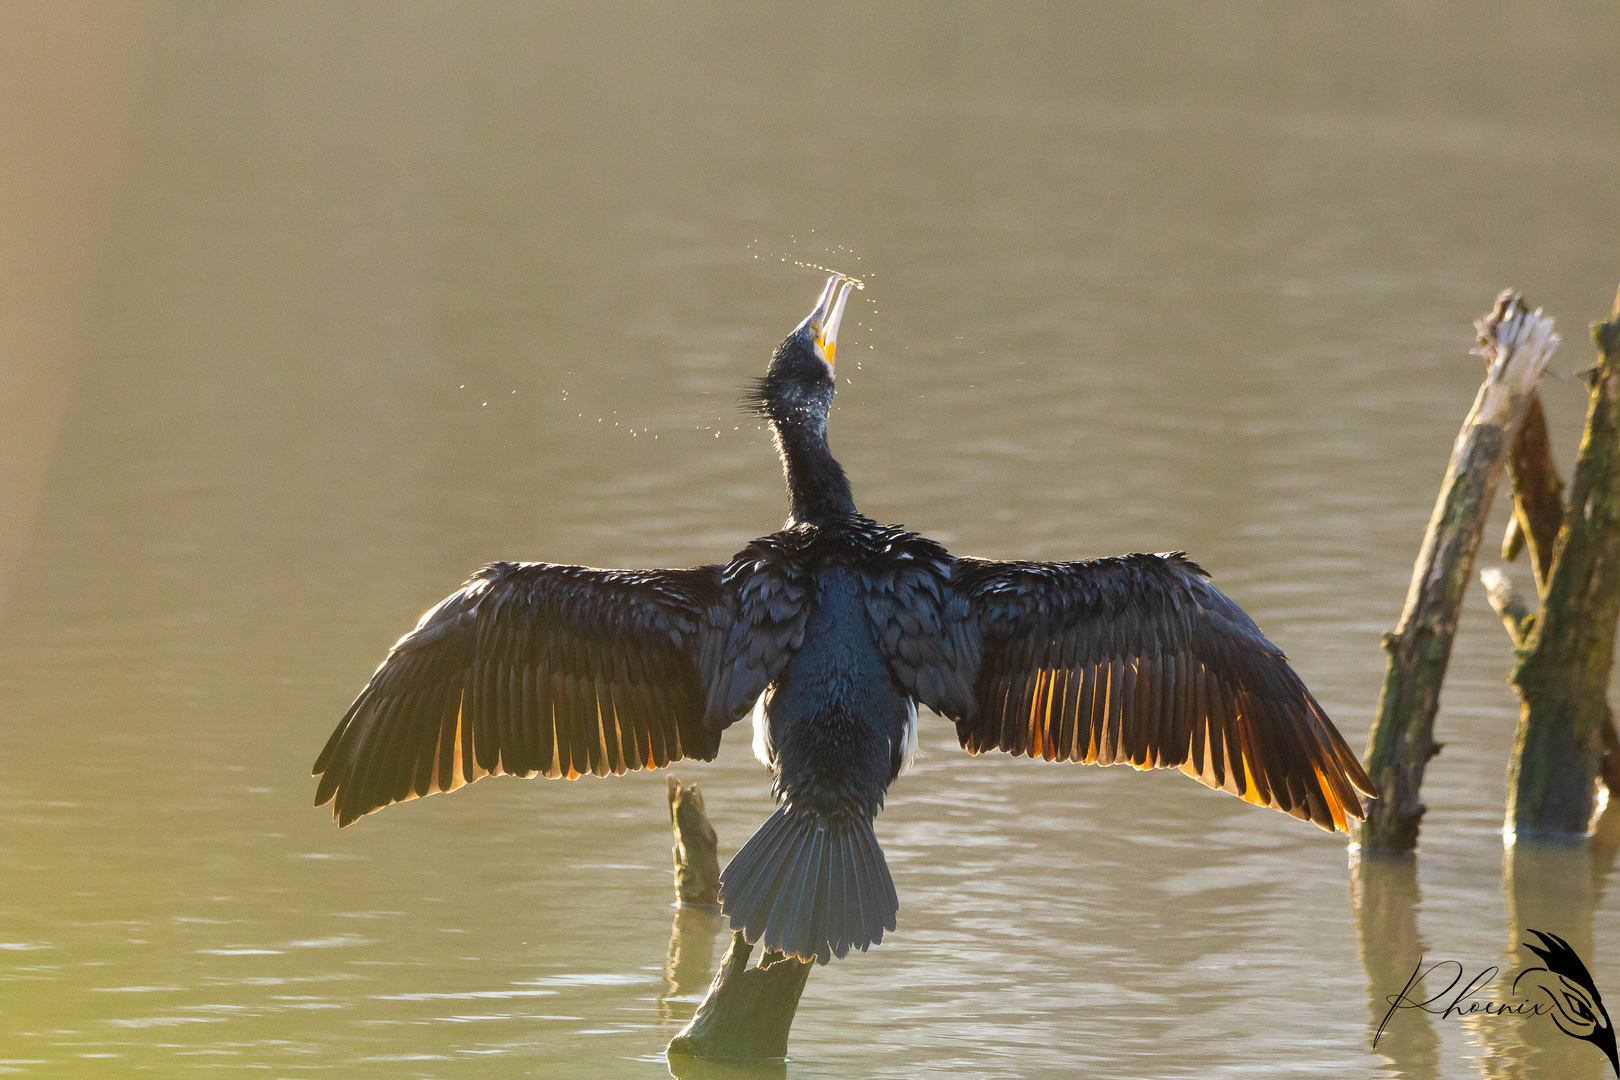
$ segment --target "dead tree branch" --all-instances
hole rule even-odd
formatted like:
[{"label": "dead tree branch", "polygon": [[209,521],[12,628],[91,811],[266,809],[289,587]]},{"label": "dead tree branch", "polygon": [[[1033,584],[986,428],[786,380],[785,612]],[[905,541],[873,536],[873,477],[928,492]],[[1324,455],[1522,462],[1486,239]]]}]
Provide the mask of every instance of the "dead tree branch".
[{"label": "dead tree branch", "polygon": [[1514,561],[1520,548],[1528,548],[1539,596],[1544,594],[1553,563],[1556,541],[1564,516],[1563,486],[1553,457],[1539,392],[1532,390],[1523,420],[1516,434],[1507,465],[1507,472],[1514,491],[1514,514],[1503,545],[1503,560]]},{"label": "dead tree branch", "polygon": [[1520,649],[1528,637],[1534,617],[1523,598],[1513,589],[1510,579],[1501,568],[1491,567],[1479,572],[1482,582],[1487,591],[1487,597],[1493,609],[1502,621],[1515,649]]},{"label": "dead tree branch", "polygon": [[[1553,457],[1538,394],[1534,393],[1515,441],[1508,463],[1508,475],[1515,488],[1515,512],[1503,542],[1503,557],[1510,561],[1526,546],[1530,551],[1539,601],[1545,604],[1559,537],[1568,513],[1563,498],[1563,487]],[[1499,569],[1481,570],[1490,601],[1507,628],[1515,649],[1523,651],[1529,639],[1534,617]],[[1599,774],[1611,793],[1620,793],[1620,736],[1617,732],[1612,708],[1605,702],[1602,730],[1603,750]]]},{"label": "dead tree branch", "polygon": [[674,875],[678,901],[683,906],[695,906],[719,911],[719,872],[717,835],[706,814],[702,795],[696,784],[684,785],[672,775],[666,783],[672,828],[675,836],[673,851]]},{"label": "dead tree branch", "polygon": [[1488,372],[1459,435],[1415,566],[1405,608],[1395,631],[1384,638],[1389,660],[1378,712],[1368,741],[1367,770],[1381,792],[1360,829],[1361,846],[1370,851],[1414,850],[1424,807],[1418,796],[1426,764],[1439,750],[1433,739],[1433,725],[1463,597],[1472,571],[1490,504],[1505,467],[1506,453],[1528,406],[1528,400],[1558,340],[1550,320],[1527,310],[1516,293],[1504,292],[1491,313],[1477,323]]},{"label": "dead tree branch", "polygon": [[813,964],[770,951],[763,953],[758,967],[746,967],[753,948],[740,931],[733,933],[731,944],[708,994],[690,1024],[670,1042],[667,1054],[735,1062],[780,1059],[786,1056],[790,1027]]},{"label": "dead tree branch", "polygon": [[1606,733],[1611,727],[1607,697],[1620,604],[1620,298],[1609,319],[1592,330],[1601,359],[1590,375],[1591,392],[1584,433],[1571,483],[1570,500],[1543,600],[1511,677],[1523,704],[1509,776],[1507,828],[1520,837],[1559,837],[1585,834],[1592,819]]},{"label": "dead tree branch", "polygon": [[[707,994],[687,1026],[672,1040],[666,1052],[678,1076],[693,1071],[689,1062],[676,1069],[678,1059],[688,1058],[711,1062],[765,1062],[785,1059],[790,1029],[812,965],[766,950],[756,968],[747,968],[752,946],[737,931]],[[696,785],[682,785],[672,776],[668,782],[668,798],[675,837],[674,860],[677,893],[681,906],[673,929],[666,972],[670,996],[680,994],[696,979],[706,978],[712,958],[714,933],[720,928],[718,838],[705,812],[702,796]]]}]

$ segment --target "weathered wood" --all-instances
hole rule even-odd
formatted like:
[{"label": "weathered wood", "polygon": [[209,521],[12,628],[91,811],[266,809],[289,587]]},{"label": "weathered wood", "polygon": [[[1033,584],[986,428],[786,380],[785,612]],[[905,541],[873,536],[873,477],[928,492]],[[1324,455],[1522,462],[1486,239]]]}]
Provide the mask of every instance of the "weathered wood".
[{"label": "weathered wood", "polygon": [[1570,487],[1570,503],[1545,595],[1511,678],[1523,702],[1509,775],[1509,796],[1506,828],[1518,837],[1571,837],[1585,834],[1591,823],[1609,713],[1607,697],[1620,604],[1620,298],[1608,321],[1593,328],[1601,359],[1591,374],[1591,391],[1585,429]]},{"label": "weathered wood", "polygon": [[[1508,475],[1515,488],[1515,512],[1503,542],[1503,558],[1512,562],[1520,548],[1530,547],[1538,598],[1545,599],[1559,536],[1569,512],[1563,501],[1563,487],[1553,457],[1538,393],[1534,393],[1509,456]],[[1620,793],[1620,739],[1612,709],[1606,702],[1600,777],[1611,792]],[[1523,648],[1529,637],[1531,615],[1511,623],[1490,584],[1486,582],[1493,606],[1504,620],[1516,649]],[[1503,604],[1517,603],[1516,611],[1526,608],[1503,579]],[[1482,576],[1495,571],[1482,570]]]},{"label": "weathered wood", "polygon": [[1507,450],[1527,407],[1529,397],[1558,341],[1550,320],[1528,311],[1516,293],[1504,292],[1490,314],[1476,323],[1488,373],[1457,439],[1413,573],[1405,608],[1395,631],[1385,637],[1388,668],[1367,751],[1367,771],[1381,792],[1361,827],[1359,841],[1365,850],[1390,852],[1415,849],[1423,806],[1418,796],[1426,764],[1439,750],[1432,737],[1440,690],[1454,638],[1460,607],[1473,567],[1490,504],[1505,467]]},{"label": "weathered wood", "polygon": [[678,907],[672,926],[665,968],[665,989],[659,998],[660,1015],[666,1020],[689,1019],[696,1004],[691,996],[708,983],[713,969],[715,940],[723,922],[718,901],[719,870],[717,834],[707,817],[702,795],[696,784],[684,785],[674,776],[667,778],[667,795],[674,840],[672,855]]},{"label": "weathered wood", "polygon": [[674,874],[678,903],[719,911],[719,868],[717,835],[706,814],[702,795],[696,784],[683,785],[672,775],[666,783],[672,828],[675,836],[673,852]]},{"label": "weathered wood", "polygon": [[[1529,638],[1535,617],[1521,596],[1513,590],[1504,572],[1499,568],[1492,567],[1481,571],[1480,576],[1486,588],[1489,601],[1504,625],[1516,651],[1522,652]],[[1620,796],[1620,737],[1612,707],[1605,702],[1605,717],[1602,727],[1602,754],[1599,767],[1599,778],[1613,796]]]},{"label": "weathered wood", "polygon": [[1563,486],[1553,457],[1544,412],[1538,391],[1532,391],[1521,423],[1516,433],[1507,464],[1507,474],[1514,491],[1514,513],[1508,534],[1504,537],[1503,558],[1512,562],[1517,556],[1519,547],[1528,549],[1539,595],[1544,593],[1553,562],[1557,537],[1564,518]]},{"label": "weathered wood", "polygon": [[1620,733],[1611,707],[1607,712],[1608,720],[1602,731],[1603,753],[1600,765],[1600,775],[1610,794],[1611,798],[1620,797]]},{"label": "weathered wood", "polygon": [[1502,559],[1506,562],[1514,562],[1522,552],[1525,545],[1525,535],[1521,527],[1519,518],[1516,514],[1510,516],[1504,531],[1501,552]]},{"label": "weathered wood", "polygon": [[[1530,612],[1526,603],[1512,587],[1504,572],[1499,568],[1492,567],[1481,571],[1480,576],[1486,588],[1489,601],[1504,625],[1516,651],[1523,652],[1534,622],[1534,614]],[[1602,755],[1599,768],[1599,778],[1613,796],[1620,795],[1620,739],[1612,707],[1605,700],[1604,709],[1605,718],[1602,727]]]},{"label": "weathered wood", "polygon": [[1487,597],[1493,609],[1501,620],[1515,648],[1521,648],[1528,635],[1533,619],[1533,615],[1522,597],[1514,590],[1506,573],[1499,567],[1491,567],[1480,571],[1481,580],[1487,592]]},{"label": "weathered wood", "polygon": [[774,952],[763,952],[759,966],[750,969],[746,966],[753,948],[740,931],[733,934],[732,942],[709,992],[691,1022],[669,1043],[668,1056],[681,1055],[715,1061],[734,1062],[779,1059],[786,1057],[789,1031],[812,964]]},{"label": "weathered wood", "polygon": [[[779,1062],[785,1058],[790,1028],[812,965],[771,951],[763,952],[758,967],[747,968],[752,947],[738,931],[707,993],[687,1026],[670,1042],[667,1053],[676,1076],[709,1075],[713,1069],[703,1062]],[[692,984],[707,977],[712,961],[714,936],[720,927],[718,841],[697,785],[684,785],[671,776],[666,787],[675,840],[673,854],[676,888],[680,906],[672,932],[666,970],[667,989],[660,1001],[666,1017],[674,1015],[673,1000],[690,992]]]}]

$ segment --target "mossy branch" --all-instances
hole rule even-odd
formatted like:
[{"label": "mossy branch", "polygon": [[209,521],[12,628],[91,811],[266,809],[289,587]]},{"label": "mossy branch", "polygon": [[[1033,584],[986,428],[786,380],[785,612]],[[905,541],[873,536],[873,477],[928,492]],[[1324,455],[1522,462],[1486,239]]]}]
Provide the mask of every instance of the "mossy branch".
[{"label": "mossy branch", "polygon": [[1607,697],[1620,604],[1620,297],[1609,319],[1592,330],[1601,359],[1590,374],[1591,389],[1586,422],[1552,566],[1540,608],[1511,677],[1521,699],[1521,713],[1509,775],[1509,795],[1506,828],[1516,836],[1558,838],[1585,834],[1594,813],[1597,780],[1605,758],[1605,742],[1616,742]]},{"label": "mossy branch", "polygon": [[[682,1076],[714,1071],[704,1062],[779,1062],[785,1057],[789,1034],[799,1001],[813,965],[775,952],[763,952],[758,967],[747,967],[753,946],[737,931],[707,994],[687,1026],[670,1042],[667,1053],[672,1073]],[[702,796],[696,785],[683,785],[672,776],[668,781],[668,798],[675,841],[673,854],[677,895],[681,905],[672,935],[666,972],[668,999],[682,994],[693,981],[706,977],[719,924],[717,835],[706,814]]]},{"label": "mossy branch", "polygon": [[719,868],[717,835],[706,814],[702,794],[696,784],[683,785],[673,775],[666,781],[671,823],[675,838],[673,850],[674,874],[678,903],[719,911]]},{"label": "mossy branch", "polygon": [[1423,806],[1418,796],[1426,764],[1438,751],[1432,730],[1461,606],[1494,494],[1505,467],[1505,460],[1534,390],[1558,341],[1551,320],[1527,309],[1518,295],[1510,291],[1499,296],[1493,310],[1478,322],[1480,352],[1487,361],[1487,375],[1458,437],[1414,569],[1406,604],[1396,630],[1384,640],[1389,659],[1377,715],[1369,739],[1366,768],[1381,792],[1360,829],[1360,844],[1369,851],[1403,851],[1415,849]]},{"label": "mossy branch", "polygon": [[1512,587],[1510,579],[1501,568],[1492,567],[1480,571],[1482,583],[1486,589],[1488,601],[1502,622],[1516,650],[1521,649],[1528,637],[1533,624],[1534,616],[1523,599]]},{"label": "mossy branch", "polygon": [[1563,486],[1553,457],[1540,393],[1532,390],[1523,420],[1516,434],[1507,463],[1507,474],[1514,492],[1514,511],[1503,545],[1503,560],[1514,561],[1520,549],[1528,549],[1539,595],[1544,595],[1554,559],[1557,538],[1564,519]]},{"label": "mossy branch", "polygon": [[[1532,398],[1509,457],[1507,474],[1515,489],[1515,511],[1503,540],[1503,558],[1512,562],[1521,550],[1529,547],[1539,601],[1544,603],[1559,541],[1568,511],[1563,498],[1564,487],[1554,461],[1538,392]],[[1514,592],[1501,570],[1492,568],[1481,571],[1491,602],[1508,631],[1515,650],[1522,654],[1534,621],[1525,601]],[[1620,739],[1612,709],[1605,704],[1605,716],[1602,726],[1603,751],[1599,774],[1612,794],[1620,794]]]}]

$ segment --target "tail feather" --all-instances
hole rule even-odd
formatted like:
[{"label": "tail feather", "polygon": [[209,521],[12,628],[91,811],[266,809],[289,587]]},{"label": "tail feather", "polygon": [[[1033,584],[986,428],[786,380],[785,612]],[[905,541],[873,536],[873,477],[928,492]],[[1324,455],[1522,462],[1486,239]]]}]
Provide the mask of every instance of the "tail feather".
[{"label": "tail feather", "polygon": [[864,871],[860,879],[864,887],[871,886],[866,907],[866,933],[880,941],[884,930],[894,930],[898,900],[884,857],[873,833],[868,829],[865,836],[859,835],[851,837],[858,847]]},{"label": "tail feather", "polygon": [[887,869],[886,860],[876,840],[875,834],[867,833],[869,858],[882,869],[880,879],[887,902],[883,907],[882,914],[885,929],[892,931],[896,928],[895,917],[899,905],[898,896],[892,878]]},{"label": "tail feather", "polygon": [[795,830],[787,847],[786,856],[781,860],[779,872],[774,873],[769,865],[761,869],[772,879],[768,890],[772,893],[770,901],[755,915],[747,919],[748,932],[757,931],[764,935],[765,948],[798,955],[790,938],[799,929],[790,916],[792,899],[797,894],[805,868],[803,856],[810,839],[805,830]]},{"label": "tail feather", "polygon": [[852,947],[863,951],[895,928],[898,899],[887,865],[869,819],[849,816],[828,817],[786,805],[778,809],[734,857],[721,876],[721,903],[733,929],[742,931],[748,941],[800,959],[826,962],[833,956],[844,957]]},{"label": "tail feather", "polygon": [[[796,878],[796,872],[807,837],[804,831],[793,827],[793,823],[784,822],[778,842],[768,851],[763,854],[755,874],[759,883],[758,910],[747,919],[747,933],[756,938],[764,935],[773,917],[779,918],[778,926],[787,926],[785,909],[779,917],[777,909],[786,907],[784,902]],[[767,945],[782,951],[781,941],[777,940],[775,945]],[[780,939],[780,930],[773,938]]]},{"label": "tail feather", "polygon": [[722,876],[723,884],[730,879],[733,883],[723,909],[754,912],[757,925],[750,927],[746,918],[740,916],[732,921],[736,929],[741,929],[749,940],[756,940],[764,928],[764,916],[769,913],[779,879],[777,875],[759,872],[760,866],[778,864],[788,854],[785,848],[795,835],[782,815],[773,815],[733,859]]},{"label": "tail feather", "polygon": [[847,886],[853,895],[853,906],[849,916],[851,925],[861,928],[861,934],[869,933],[872,922],[869,912],[875,905],[874,884],[865,880],[866,870],[857,838],[846,835],[843,839],[845,854],[843,865]]},{"label": "tail feather", "polygon": [[811,929],[809,924],[812,913],[806,903],[807,896],[812,904],[819,867],[817,852],[825,835],[822,829],[803,832],[791,869],[783,877],[777,900],[772,909],[771,920],[781,919],[783,930],[779,951],[797,956],[807,955],[814,951],[810,946]]},{"label": "tail feather", "polygon": [[832,838],[828,838],[820,865],[812,908],[813,913],[810,925],[810,934],[807,944],[818,945],[830,939],[830,929],[833,924],[832,883],[833,871],[831,860],[836,857]]},{"label": "tail feather", "polygon": [[[847,833],[838,838],[841,892],[843,900],[841,915],[844,925],[867,925],[863,895],[860,883],[860,876],[856,870],[855,844]],[[836,954],[841,957],[847,954],[847,949]]]}]

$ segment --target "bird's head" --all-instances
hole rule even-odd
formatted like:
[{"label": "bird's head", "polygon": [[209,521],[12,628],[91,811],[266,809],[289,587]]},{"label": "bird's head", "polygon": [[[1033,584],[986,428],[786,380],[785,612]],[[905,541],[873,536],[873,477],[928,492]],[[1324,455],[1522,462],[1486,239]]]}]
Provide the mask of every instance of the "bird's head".
[{"label": "bird's head", "polygon": [[814,429],[824,429],[835,388],[834,367],[838,332],[850,291],[865,286],[855,278],[836,273],[829,278],[813,310],[776,348],[765,376],[755,382],[744,397],[745,406],[778,424],[804,424]]}]

